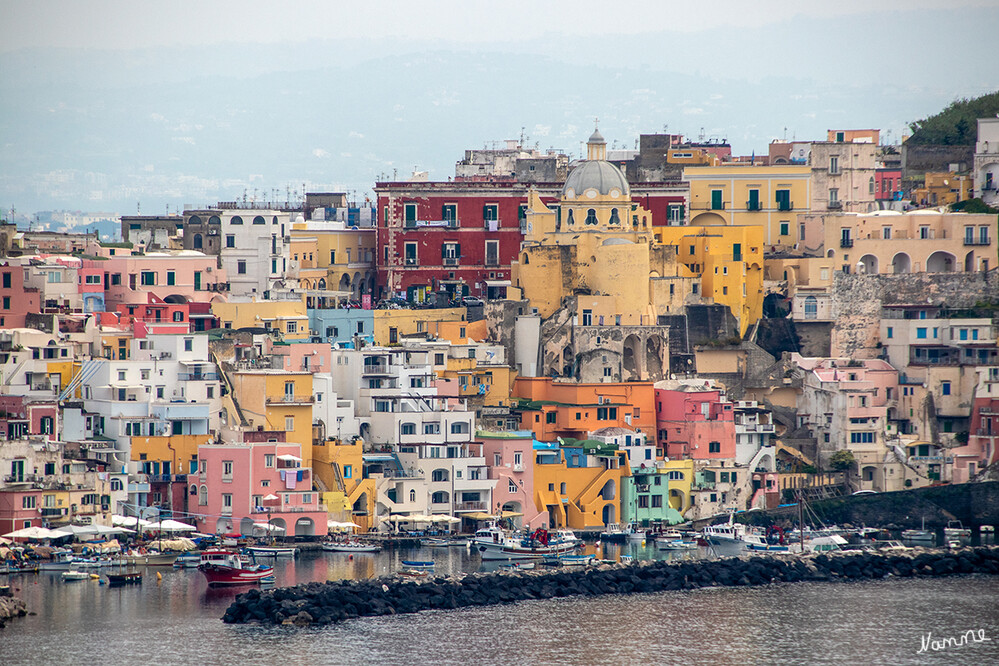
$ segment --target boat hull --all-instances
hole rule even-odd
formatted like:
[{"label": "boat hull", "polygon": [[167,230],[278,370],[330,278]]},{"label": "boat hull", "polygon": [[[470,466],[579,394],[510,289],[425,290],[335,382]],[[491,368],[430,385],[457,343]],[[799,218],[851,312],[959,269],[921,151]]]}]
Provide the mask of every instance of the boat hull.
[{"label": "boat hull", "polygon": [[259,557],[296,557],[298,550],[297,548],[278,548],[256,547],[248,547],[247,550],[249,554]]},{"label": "boat hull", "polygon": [[533,548],[490,543],[479,543],[472,546],[481,553],[482,560],[506,560],[506,561],[539,559],[569,553],[576,547],[568,544]]},{"label": "boat hull", "polygon": [[273,567],[261,567],[238,568],[215,564],[202,564],[198,568],[206,578],[209,586],[243,585],[256,584],[269,577],[273,576]]},{"label": "boat hull", "polygon": [[359,545],[337,544],[324,544],[322,547],[324,551],[331,552],[358,553],[372,553],[380,551],[380,547],[375,545]]}]

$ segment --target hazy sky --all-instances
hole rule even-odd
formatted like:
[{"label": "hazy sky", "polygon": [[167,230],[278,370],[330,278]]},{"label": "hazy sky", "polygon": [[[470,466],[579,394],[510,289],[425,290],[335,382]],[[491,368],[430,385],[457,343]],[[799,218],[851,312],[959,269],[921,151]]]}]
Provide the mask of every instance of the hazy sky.
[{"label": "hazy sky", "polygon": [[0,50],[7,51],[31,46],[127,49],[136,47],[192,44],[292,42],[347,34],[428,38],[467,43],[512,39],[535,39],[551,33],[573,35],[639,34],[659,30],[696,31],[726,26],[750,28],[782,23],[796,17],[841,19],[856,15],[898,10],[913,11],[945,8],[951,11],[964,11],[969,8],[999,5],[999,0],[843,0],[831,2],[812,0],[719,0],[694,2],[578,0],[571,2],[444,0],[417,2],[410,0],[343,1],[339,0],[228,0],[203,2],[168,0],[2,0],[3,36]]},{"label": "hazy sky", "polygon": [[898,142],[911,121],[936,113],[953,100],[999,90],[994,64],[999,42],[999,0],[742,0],[660,1],[356,0],[203,0],[0,0],[0,210],[92,209],[154,210],[310,186],[368,193],[376,180],[426,169],[434,179],[448,179],[466,149],[523,136],[528,145],[579,153],[596,117],[611,147],[633,147],[640,134],[664,131],[731,141],[735,154],[763,153],[774,138],[822,139],[829,128],[881,128],[887,141]]}]

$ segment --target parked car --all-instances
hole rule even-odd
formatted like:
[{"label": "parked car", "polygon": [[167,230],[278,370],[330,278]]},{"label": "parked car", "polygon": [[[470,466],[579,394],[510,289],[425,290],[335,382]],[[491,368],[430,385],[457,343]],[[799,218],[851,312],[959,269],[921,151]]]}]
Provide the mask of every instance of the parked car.
[{"label": "parked car", "polygon": [[476,297],[472,296],[466,296],[461,299],[461,305],[468,307],[474,307],[481,306],[484,304],[482,300]]}]

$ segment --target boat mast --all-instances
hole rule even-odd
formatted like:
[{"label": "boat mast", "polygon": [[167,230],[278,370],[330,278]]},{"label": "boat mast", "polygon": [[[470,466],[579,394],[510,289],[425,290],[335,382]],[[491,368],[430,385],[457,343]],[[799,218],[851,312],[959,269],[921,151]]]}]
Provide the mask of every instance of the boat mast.
[{"label": "boat mast", "polygon": [[805,551],[804,546],[804,535],[803,512],[803,495],[799,488],[799,500],[798,504],[799,514],[799,541],[802,555]]}]

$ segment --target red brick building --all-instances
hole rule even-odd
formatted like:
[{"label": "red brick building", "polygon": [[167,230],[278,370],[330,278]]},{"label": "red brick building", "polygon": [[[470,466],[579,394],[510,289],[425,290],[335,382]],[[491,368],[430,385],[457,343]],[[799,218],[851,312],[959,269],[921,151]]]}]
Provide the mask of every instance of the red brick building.
[{"label": "red brick building", "polygon": [[[379,298],[395,296],[422,302],[430,293],[443,293],[449,298],[466,295],[484,298],[502,298],[509,283],[511,264],[518,254],[523,236],[528,188],[534,185],[547,205],[557,205],[563,183],[521,183],[510,177],[488,177],[442,182],[380,182],[376,184],[378,220],[377,233],[377,281]],[[671,183],[639,183],[632,186],[632,199],[652,212],[653,225],[681,224],[685,222],[686,184]]]}]

